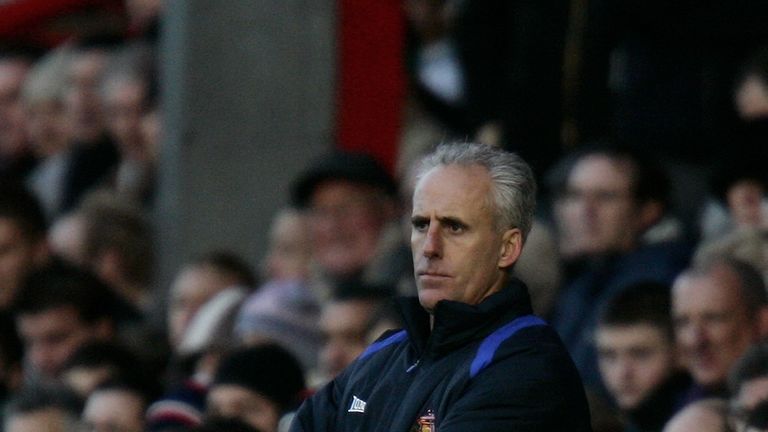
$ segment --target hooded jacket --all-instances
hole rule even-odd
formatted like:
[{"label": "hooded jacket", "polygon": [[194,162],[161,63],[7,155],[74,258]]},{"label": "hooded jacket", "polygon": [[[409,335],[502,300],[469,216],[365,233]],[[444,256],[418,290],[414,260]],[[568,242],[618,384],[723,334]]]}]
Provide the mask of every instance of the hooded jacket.
[{"label": "hooded jacket", "polygon": [[292,432],[384,431],[388,432],[557,431],[590,431],[590,419],[582,384],[574,365],[556,333],[541,319],[533,315],[527,289],[520,281],[513,279],[503,289],[476,305],[443,300],[434,309],[434,325],[430,330],[430,317],[415,298],[400,299],[400,305],[405,324],[405,330],[386,333],[334,380],[302,405],[291,428]]}]

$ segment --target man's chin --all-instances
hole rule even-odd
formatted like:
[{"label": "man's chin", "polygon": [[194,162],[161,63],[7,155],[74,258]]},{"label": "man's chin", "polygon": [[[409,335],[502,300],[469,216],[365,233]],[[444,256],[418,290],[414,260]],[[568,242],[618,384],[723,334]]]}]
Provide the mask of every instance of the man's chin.
[{"label": "man's chin", "polygon": [[445,299],[445,296],[440,295],[439,291],[434,289],[427,290],[420,290],[418,295],[420,304],[428,313],[432,314],[438,302]]}]

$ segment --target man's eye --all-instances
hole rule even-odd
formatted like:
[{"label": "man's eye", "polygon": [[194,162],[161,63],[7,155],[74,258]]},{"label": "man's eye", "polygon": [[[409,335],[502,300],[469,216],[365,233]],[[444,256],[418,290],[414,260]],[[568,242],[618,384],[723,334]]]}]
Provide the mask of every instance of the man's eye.
[{"label": "man's eye", "polygon": [[461,224],[457,223],[449,223],[448,226],[449,231],[453,233],[458,233],[462,232],[464,227]]},{"label": "man's eye", "polygon": [[424,220],[413,220],[412,223],[413,228],[417,231],[425,231],[428,227],[428,222]]}]

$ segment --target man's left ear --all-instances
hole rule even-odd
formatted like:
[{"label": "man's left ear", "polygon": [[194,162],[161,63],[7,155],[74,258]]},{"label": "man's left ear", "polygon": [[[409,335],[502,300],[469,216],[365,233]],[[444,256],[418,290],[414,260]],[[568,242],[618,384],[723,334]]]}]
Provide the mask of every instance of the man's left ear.
[{"label": "man's left ear", "polygon": [[502,244],[498,264],[498,268],[506,269],[512,266],[518,259],[522,251],[523,242],[522,233],[519,228],[514,228],[508,230],[503,233]]}]

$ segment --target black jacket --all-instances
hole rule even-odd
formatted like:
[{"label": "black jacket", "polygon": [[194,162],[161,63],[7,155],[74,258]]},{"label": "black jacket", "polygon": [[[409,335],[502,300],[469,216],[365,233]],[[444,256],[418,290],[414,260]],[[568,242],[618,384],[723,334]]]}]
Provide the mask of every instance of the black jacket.
[{"label": "black jacket", "polygon": [[516,279],[500,292],[492,295],[476,306],[450,301],[439,301],[434,312],[434,329],[430,332],[429,317],[415,298],[403,299],[401,305],[407,330],[387,333],[370,347],[338,377],[301,406],[292,427],[291,432],[310,431],[464,432],[479,431],[591,431],[587,405],[581,381],[571,360],[555,332],[540,319],[532,315],[527,288]]}]

